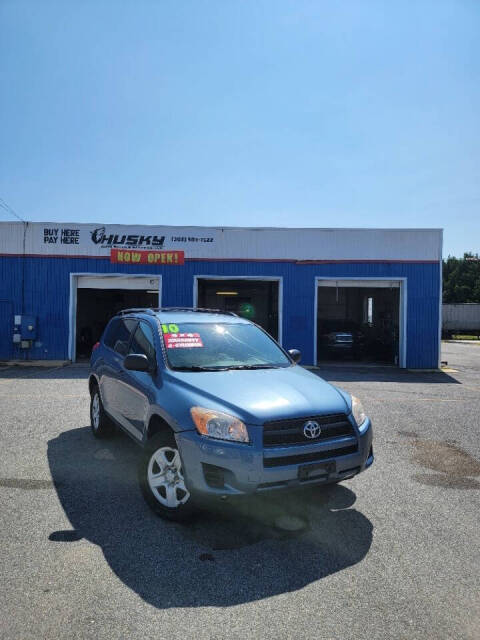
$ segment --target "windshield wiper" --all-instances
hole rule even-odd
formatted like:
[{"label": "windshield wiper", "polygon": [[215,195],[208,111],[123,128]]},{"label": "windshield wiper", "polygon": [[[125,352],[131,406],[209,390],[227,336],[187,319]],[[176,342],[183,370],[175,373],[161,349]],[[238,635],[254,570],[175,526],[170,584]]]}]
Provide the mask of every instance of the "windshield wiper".
[{"label": "windshield wiper", "polygon": [[258,364],[254,365],[233,365],[229,367],[229,369],[240,370],[262,369],[265,369],[276,368],[275,365],[271,364]]},{"label": "windshield wiper", "polygon": [[199,366],[195,365],[189,366],[172,367],[173,370],[178,371],[194,371],[198,372],[213,371],[244,370],[267,369],[275,368],[279,368],[274,365],[266,364],[259,364],[255,365],[240,365],[218,366]]},{"label": "windshield wiper", "polygon": [[194,365],[192,366],[188,366],[172,367],[173,370],[178,371],[223,371],[228,370],[228,367],[210,367],[198,366]]}]

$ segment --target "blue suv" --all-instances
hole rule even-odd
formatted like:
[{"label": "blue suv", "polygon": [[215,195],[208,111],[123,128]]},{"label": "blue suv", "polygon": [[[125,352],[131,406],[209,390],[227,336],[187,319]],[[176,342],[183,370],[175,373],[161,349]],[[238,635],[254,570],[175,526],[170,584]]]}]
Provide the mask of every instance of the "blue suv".
[{"label": "blue suv", "polygon": [[132,309],[121,312],[110,321],[92,353],[89,386],[91,398],[91,424],[94,437],[101,438],[111,435],[117,425],[143,447],[138,473],[143,496],[155,512],[164,517],[177,520],[186,518],[201,497],[226,497],[308,485],[334,483],[358,474],[373,463],[371,423],[358,399],[299,366],[300,352],[293,349],[287,352],[257,325],[232,313],[202,309],[169,308],[165,309]]}]

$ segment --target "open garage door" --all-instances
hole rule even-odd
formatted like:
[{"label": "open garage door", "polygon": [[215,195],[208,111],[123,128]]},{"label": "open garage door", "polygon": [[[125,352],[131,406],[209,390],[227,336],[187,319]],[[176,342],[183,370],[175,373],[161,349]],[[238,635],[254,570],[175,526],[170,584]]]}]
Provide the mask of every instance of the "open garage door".
[{"label": "open garage door", "polygon": [[92,347],[100,338],[106,325],[112,316],[122,309],[140,307],[160,307],[161,278],[157,276],[96,275],[90,274],[74,276],[72,284],[72,296],[74,300],[71,322],[71,338],[70,347],[72,360],[81,360],[90,358]]},{"label": "open garage door", "polygon": [[402,366],[403,338],[403,325],[401,313],[402,301],[402,281],[378,280],[327,280],[317,279],[316,340],[317,363],[324,363],[331,361],[384,364]]},{"label": "open garage door", "polygon": [[268,332],[272,337],[281,342],[281,338],[279,330],[280,320],[279,316],[280,284],[280,279],[276,278],[267,279],[245,278],[219,279],[214,278],[196,277],[196,306],[231,311],[256,323]]}]

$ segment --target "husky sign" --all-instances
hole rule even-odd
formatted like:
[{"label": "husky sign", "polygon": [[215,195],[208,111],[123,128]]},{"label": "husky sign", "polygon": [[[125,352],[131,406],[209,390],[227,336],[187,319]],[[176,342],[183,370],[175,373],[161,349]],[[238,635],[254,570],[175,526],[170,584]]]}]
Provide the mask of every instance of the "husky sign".
[{"label": "husky sign", "polygon": [[105,226],[94,229],[90,232],[92,242],[97,245],[107,248],[116,247],[141,248],[149,248],[162,249],[165,241],[165,235],[160,236],[153,234],[146,234],[106,233],[106,227]]}]

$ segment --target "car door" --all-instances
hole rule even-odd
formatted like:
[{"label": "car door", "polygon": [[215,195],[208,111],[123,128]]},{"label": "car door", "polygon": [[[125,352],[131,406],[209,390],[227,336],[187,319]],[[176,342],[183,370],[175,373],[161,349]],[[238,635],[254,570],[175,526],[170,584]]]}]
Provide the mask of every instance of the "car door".
[{"label": "car door", "polygon": [[124,357],[127,355],[132,335],[138,323],[137,319],[120,317],[114,319],[108,328],[104,338],[104,345],[108,350],[102,364],[100,379],[100,388],[103,404],[106,411],[116,420],[122,424],[121,415],[124,370],[123,363]]},{"label": "car door", "polygon": [[123,367],[122,382],[121,416],[120,421],[131,433],[141,438],[143,433],[143,429],[148,415],[150,405],[155,402],[155,382],[157,374],[157,364],[155,343],[153,329],[148,322],[141,320],[134,332],[129,347],[128,354],[145,354],[152,366],[152,371],[146,372],[128,370]]}]

